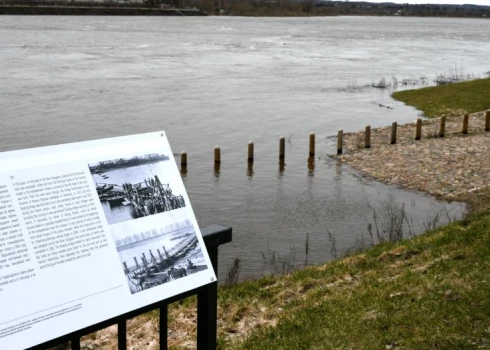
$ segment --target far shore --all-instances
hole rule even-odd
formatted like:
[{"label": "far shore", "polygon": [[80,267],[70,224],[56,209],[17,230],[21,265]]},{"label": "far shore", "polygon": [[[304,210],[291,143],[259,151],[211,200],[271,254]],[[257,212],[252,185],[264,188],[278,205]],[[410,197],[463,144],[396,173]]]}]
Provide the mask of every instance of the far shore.
[{"label": "far shore", "polygon": [[169,4],[161,3],[155,0],[140,3],[121,0],[117,2],[86,1],[82,0],[70,1],[50,0],[27,2],[13,0],[0,3],[0,15],[100,15],[123,16],[234,16],[257,17],[320,17],[343,16],[375,16],[465,18],[476,18],[485,19],[490,18],[490,6],[476,5],[451,5],[435,4],[417,5],[386,3],[355,2],[310,0],[294,1],[284,0],[279,3],[270,2],[252,4],[239,2],[227,2],[221,7],[208,5],[203,7],[198,5],[180,6],[174,7],[175,3]]}]

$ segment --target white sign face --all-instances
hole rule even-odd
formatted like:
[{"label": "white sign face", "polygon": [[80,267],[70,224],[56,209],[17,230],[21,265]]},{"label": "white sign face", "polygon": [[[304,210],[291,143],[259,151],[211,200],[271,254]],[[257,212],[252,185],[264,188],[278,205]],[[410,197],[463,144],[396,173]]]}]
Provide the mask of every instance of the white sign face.
[{"label": "white sign face", "polygon": [[165,134],[160,132],[10,152],[0,153],[0,349],[16,350],[30,347],[212,282],[216,278],[191,206]]}]

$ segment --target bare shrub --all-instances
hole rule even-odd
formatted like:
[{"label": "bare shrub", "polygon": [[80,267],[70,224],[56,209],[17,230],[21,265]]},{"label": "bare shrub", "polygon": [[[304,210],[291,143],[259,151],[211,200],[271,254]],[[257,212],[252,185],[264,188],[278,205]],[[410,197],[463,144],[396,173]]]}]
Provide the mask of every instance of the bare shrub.
[{"label": "bare shrub", "polygon": [[230,286],[237,284],[239,277],[239,276],[241,269],[241,261],[239,258],[235,258],[227,273],[226,278],[225,285]]},{"label": "bare shrub", "polygon": [[434,81],[437,85],[446,85],[461,82],[478,79],[481,77],[479,75],[471,74],[465,74],[462,67],[458,68],[455,64],[454,68],[450,69],[448,73],[443,73],[437,75]]},{"label": "bare shrub", "polygon": [[[404,203],[399,207],[392,196],[390,196],[388,200],[382,203],[380,211],[378,211],[373,207],[369,205],[373,213],[374,226],[376,230],[376,237],[378,242],[383,242],[388,241],[393,242],[397,242],[403,239],[404,227],[404,222],[409,223],[406,213]],[[368,226],[368,231],[371,231],[369,236],[373,237],[372,226]],[[411,231],[410,224],[408,230]]]},{"label": "bare shrub", "polygon": [[354,146],[356,150],[360,150],[365,148],[365,133],[363,132],[359,132],[354,134],[355,139],[354,142]]},{"label": "bare shrub", "polygon": [[373,82],[371,85],[372,87],[382,89],[386,89],[391,87],[391,84],[386,82],[386,80],[383,76],[378,82]]},{"label": "bare shrub", "polygon": [[331,231],[328,230],[328,227],[326,230],[328,235],[328,239],[331,244],[331,256],[335,259],[337,259],[337,255],[336,242],[335,238]]},{"label": "bare shrub", "polygon": [[346,86],[339,89],[339,91],[346,92],[359,92],[364,90],[370,87],[371,86],[367,84],[363,85],[359,85],[357,82],[357,81],[356,77],[352,78],[349,78],[349,79]]},{"label": "bare shrub", "polygon": [[283,256],[276,251],[275,250],[271,250],[269,246],[267,247],[267,251],[261,253],[263,260],[263,267],[269,270],[273,275],[286,274],[292,272],[295,268],[295,264],[296,254],[294,245],[290,245],[290,251]]},{"label": "bare shrub", "polygon": [[431,126],[432,125],[428,125],[429,129],[429,131],[427,135],[427,138],[439,138],[439,125],[436,123]]},{"label": "bare shrub", "polygon": [[305,250],[305,268],[308,264],[309,247],[309,235],[310,234],[306,233]]}]

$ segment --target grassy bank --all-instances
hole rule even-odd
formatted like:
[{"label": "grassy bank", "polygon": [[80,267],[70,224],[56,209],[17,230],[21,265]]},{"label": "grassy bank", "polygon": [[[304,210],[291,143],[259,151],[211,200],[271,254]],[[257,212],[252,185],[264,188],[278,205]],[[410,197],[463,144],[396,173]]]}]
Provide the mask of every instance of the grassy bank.
[{"label": "grassy bank", "polygon": [[[282,276],[269,276],[228,287],[220,287],[218,306],[218,349],[483,349],[490,349],[490,212],[484,211],[464,220],[399,243],[384,243],[359,253],[325,264],[307,268]],[[196,298],[189,298],[169,306],[169,349],[182,349],[195,348],[196,317]],[[158,350],[158,311],[153,311],[128,321],[128,349]],[[117,328],[111,327],[83,338],[82,349],[117,349]],[[65,350],[70,347],[58,347]]]},{"label": "grassy bank", "polygon": [[[399,243],[386,243],[326,264],[310,267],[282,276],[266,276],[254,281],[248,281],[229,287],[220,287],[218,299],[218,335],[219,349],[462,349],[489,349],[490,343],[490,190],[472,193],[468,199],[473,214],[464,220]],[[169,306],[169,349],[184,349],[195,348],[196,321],[196,298],[192,297]],[[158,311],[153,311],[128,321],[128,349],[158,350]],[[111,327],[83,338],[82,349],[117,349],[117,327]],[[56,350],[69,350],[67,345]]]},{"label": "grassy bank", "polygon": [[[476,214],[471,219],[444,227],[413,239],[395,244],[382,244],[360,253],[320,266],[307,268],[285,276],[267,277],[219,289],[219,349],[456,349],[490,348],[490,214]],[[174,332],[187,335],[194,330],[194,301],[189,300],[172,308],[170,328],[175,336],[173,349],[181,349],[186,342]]]},{"label": "grassy bank", "polygon": [[490,78],[488,78],[441,86],[429,87],[420,89],[395,92],[392,96],[396,99],[413,106],[422,111],[426,117],[436,117],[446,113],[447,116],[456,115],[460,115],[464,113],[472,113],[484,110],[490,107]]}]

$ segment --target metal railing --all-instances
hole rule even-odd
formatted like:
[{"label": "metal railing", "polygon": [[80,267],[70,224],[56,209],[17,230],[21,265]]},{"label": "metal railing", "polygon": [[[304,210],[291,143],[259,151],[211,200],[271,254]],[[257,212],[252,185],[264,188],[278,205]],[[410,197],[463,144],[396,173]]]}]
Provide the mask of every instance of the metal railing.
[{"label": "metal railing", "polygon": [[[207,350],[216,349],[217,343],[217,292],[218,286],[217,281],[214,282],[203,286],[127,313],[73,332],[30,348],[27,350],[44,350],[52,347],[70,342],[72,350],[80,350],[80,339],[84,336],[115,324],[118,324],[118,350],[126,350],[127,340],[126,325],[128,320],[134,317],[159,308],[159,327],[160,349],[165,350],[168,348],[167,342],[168,328],[168,305],[193,295],[197,295],[197,350]],[[232,228],[219,225],[212,225],[201,230],[206,247],[216,275],[218,274],[218,246],[232,241]]]}]

